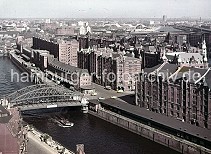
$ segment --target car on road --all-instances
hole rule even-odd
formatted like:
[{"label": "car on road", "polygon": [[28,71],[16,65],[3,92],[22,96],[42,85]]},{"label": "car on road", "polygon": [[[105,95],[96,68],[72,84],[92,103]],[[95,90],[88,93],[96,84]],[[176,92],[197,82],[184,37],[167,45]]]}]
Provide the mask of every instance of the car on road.
[{"label": "car on road", "polygon": [[107,90],[111,90],[111,86],[105,86],[106,91]]},{"label": "car on road", "polygon": [[96,96],[98,94],[95,92],[90,95],[92,96]]},{"label": "car on road", "polygon": [[111,96],[112,99],[116,99],[118,97],[116,96]]},{"label": "car on road", "polygon": [[100,100],[104,100],[106,98],[102,97],[97,98]]},{"label": "car on road", "polygon": [[117,93],[123,93],[125,91],[121,90],[118,90]]}]

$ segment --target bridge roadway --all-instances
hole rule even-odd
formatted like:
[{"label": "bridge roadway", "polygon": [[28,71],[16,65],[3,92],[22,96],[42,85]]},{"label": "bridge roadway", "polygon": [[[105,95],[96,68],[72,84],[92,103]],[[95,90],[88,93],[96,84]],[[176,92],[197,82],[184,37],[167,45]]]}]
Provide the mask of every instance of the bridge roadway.
[{"label": "bridge roadway", "polygon": [[3,106],[4,105],[12,107],[16,107],[20,108],[21,111],[30,110],[40,109],[49,108],[53,108],[66,107],[77,106],[81,107],[83,112],[87,112],[88,111],[88,107],[87,106],[88,102],[79,92],[72,90],[66,88],[62,86],[45,84],[36,84],[38,85],[34,85],[23,88],[6,96],[3,102]]},{"label": "bridge roadway", "polygon": [[[61,101],[59,102],[54,102],[56,103],[50,102],[52,103],[40,103],[28,104],[24,104],[20,106],[18,106],[21,111],[31,110],[40,109],[44,109],[49,108],[47,109],[54,108],[67,107],[80,106],[84,106],[80,103],[82,102],[77,101],[79,102],[75,101],[71,102],[65,102]],[[16,105],[12,106],[15,107],[15,106]]]}]

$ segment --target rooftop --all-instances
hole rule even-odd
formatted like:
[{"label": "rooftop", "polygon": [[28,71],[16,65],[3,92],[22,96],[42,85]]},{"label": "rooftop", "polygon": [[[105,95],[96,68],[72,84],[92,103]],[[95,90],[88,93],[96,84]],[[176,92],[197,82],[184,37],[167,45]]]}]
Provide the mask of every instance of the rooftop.
[{"label": "rooftop", "polygon": [[[148,74],[155,72],[153,73],[157,72],[159,76],[160,75],[165,79],[180,79],[184,77],[186,77],[189,82],[193,83],[201,81],[205,82],[206,80],[206,84],[211,90],[211,73],[210,69],[204,69],[192,67],[183,66],[181,67],[177,66],[179,65],[166,63],[164,64],[160,64],[152,68],[146,68],[145,67],[144,72]],[[204,78],[205,80],[202,79]]]},{"label": "rooftop", "polygon": [[89,74],[88,70],[86,69],[81,69],[77,67],[66,64],[65,64],[61,62],[56,59],[52,59],[54,60],[49,61],[49,65],[50,65],[59,69],[64,72],[69,73],[71,73],[75,72],[80,74],[85,73],[85,74]]},{"label": "rooftop", "polygon": [[160,32],[183,32],[181,30],[173,28],[174,27],[168,26],[161,26],[156,29],[155,30],[155,31]]}]

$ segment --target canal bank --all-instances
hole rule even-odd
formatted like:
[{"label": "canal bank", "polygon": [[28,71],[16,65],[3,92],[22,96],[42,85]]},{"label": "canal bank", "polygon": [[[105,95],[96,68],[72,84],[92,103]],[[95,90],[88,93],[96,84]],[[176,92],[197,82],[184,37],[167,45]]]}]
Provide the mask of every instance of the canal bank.
[{"label": "canal bank", "polygon": [[[39,150],[40,152],[38,153],[47,154],[59,154],[57,153],[66,154],[74,154],[74,152],[69,150],[61,145],[57,142],[52,139],[52,137],[47,134],[41,132],[32,127],[28,130],[28,137],[29,141],[28,146],[29,146],[28,153],[33,154],[37,154]],[[37,149],[38,151],[35,150]]]},{"label": "canal bank", "polygon": [[40,142],[38,138],[34,138],[36,137],[31,133],[28,133],[28,153],[31,154],[38,154],[36,153],[43,154],[49,154],[47,153],[52,154],[56,154],[56,152],[52,150],[46,145],[41,142]]},{"label": "canal bank", "polygon": [[[49,120],[51,117],[50,113],[45,114],[40,113],[38,117],[23,117],[24,121],[26,121],[37,129],[42,132],[50,135],[55,140],[63,145],[69,149],[75,149],[76,145],[81,143],[85,145],[85,152],[88,154],[120,154],[118,153],[125,154],[170,154],[177,154],[177,152],[151,141],[144,138],[140,136],[108,123],[100,119],[90,115],[81,113],[80,110],[76,111],[73,110],[67,113],[64,113],[68,120],[74,123],[74,126],[71,128],[62,128],[57,125]],[[6,58],[0,58],[0,71],[5,75],[1,75],[0,86],[0,92],[2,96],[10,93],[32,84],[28,82],[19,82],[11,81],[11,69],[20,74],[20,70],[12,63],[10,59],[5,57]]]},{"label": "canal bank", "polygon": [[[199,138],[192,138],[195,140],[200,140],[200,144],[203,140],[205,146],[202,146],[185,139],[184,140],[184,136],[185,136],[189,135],[189,138],[191,138],[191,132],[190,131],[189,133],[187,129],[187,134],[183,133],[180,132],[175,129],[178,133],[176,134],[184,135],[183,136],[182,138],[171,134],[173,133],[168,133],[169,130],[166,128],[158,129],[150,126],[153,125],[153,115],[151,115],[151,117],[147,117],[152,120],[147,121],[148,125],[140,122],[136,120],[134,120],[133,116],[131,116],[133,113],[130,114],[131,119],[121,114],[128,115],[131,113],[125,113],[128,111],[124,110],[118,110],[118,108],[121,108],[121,103],[125,103],[115,100],[110,99],[101,101],[94,100],[90,100],[89,108],[89,112],[88,113],[99,118],[132,132],[155,142],[177,151],[181,153],[188,154],[206,154],[211,153],[211,150],[207,148],[210,147],[211,149],[210,145],[209,138],[205,141],[202,139],[198,137]],[[202,134],[197,134],[197,136],[202,135],[206,134],[205,133],[200,133]],[[140,117],[136,116],[135,116],[137,120]],[[209,136],[208,131],[204,130],[205,131]],[[200,131],[204,131],[200,127]],[[197,132],[196,128],[194,132],[194,133]],[[117,105],[117,108],[113,107]],[[159,123],[159,120],[155,122]],[[107,104],[106,101],[110,102]],[[107,105],[109,104],[113,104],[111,105]]]},{"label": "canal bank", "polygon": [[9,55],[7,56],[10,58],[12,63],[14,63],[14,65],[15,65],[22,71],[20,72],[25,72],[30,74],[31,72],[29,63],[28,63],[22,59],[21,59],[19,55],[16,55],[14,51],[11,51]]}]

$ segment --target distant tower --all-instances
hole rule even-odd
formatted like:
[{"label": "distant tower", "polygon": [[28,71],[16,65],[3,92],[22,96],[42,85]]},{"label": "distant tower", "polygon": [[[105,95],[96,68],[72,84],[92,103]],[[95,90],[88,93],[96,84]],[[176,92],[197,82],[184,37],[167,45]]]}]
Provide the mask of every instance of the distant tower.
[{"label": "distant tower", "polygon": [[135,54],[132,50],[131,56],[134,58],[135,58]]},{"label": "distant tower", "polygon": [[165,62],[169,61],[168,60],[166,56],[166,52],[164,48],[163,57],[162,55],[162,60]]},{"label": "distant tower", "polygon": [[111,52],[109,56],[111,58],[113,58],[113,56]]},{"label": "distant tower", "polygon": [[207,62],[208,61],[207,56],[207,50],[205,38],[202,44],[202,54],[204,57],[204,62]]},{"label": "distant tower", "polygon": [[51,19],[46,19],[45,22],[46,23],[48,24],[51,23]]},{"label": "distant tower", "polygon": [[180,54],[179,53],[177,61],[179,65],[183,62],[182,61]]},{"label": "distant tower", "polygon": [[86,33],[86,27],[85,29],[84,25],[80,27],[80,33],[79,31],[80,35],[85,35]]},{"label": "distant tower", "polygon": [[89,26],[87,26],[87,32],[91,33],[91,27]]},{"label": "distant tower", "polygon": [[79,21],[78,24],[78,26],[83,26],[84,24],[84,22],[83,21]]},{"label": "distant tower", "polygon": [[142,59],[142,57],[140,53],[139,58],[141,61]]},{"label": "distant tower", "polygon": [[122,53],[124,56],[126,54],[125,50],[123,50]]},{"label": "distant tower", "polygon": [[163,22],[166,22],[167,20],[167,15],[163,15]]}]

